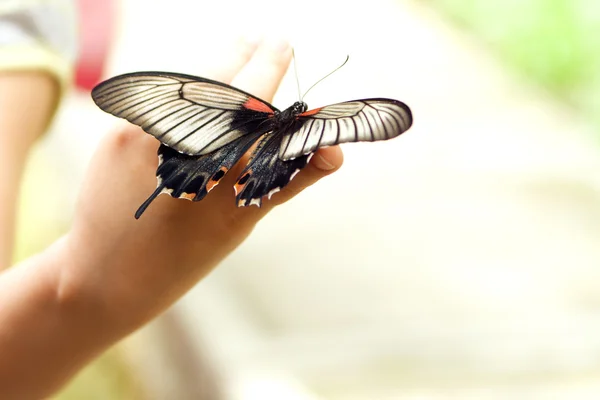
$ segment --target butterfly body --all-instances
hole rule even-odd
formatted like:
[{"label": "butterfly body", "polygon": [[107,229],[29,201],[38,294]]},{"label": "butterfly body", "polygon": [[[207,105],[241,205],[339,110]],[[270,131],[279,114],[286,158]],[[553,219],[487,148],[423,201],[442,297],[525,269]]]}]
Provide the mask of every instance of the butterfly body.
[{"label": "butterfly body", "polygon": [[307,111],[308,107],[307,104],[301,101],[298,101],[288,108],[280,112],[277,111],[275,114],[278,124],[283,127],[283,126],[288,125],[292,122],[297,119],[298,115],[299,115]]},{"label": "butterfly body", "polygon": [[101,109],[138,125],[161,142],[158,152],[157,188],[136,212],[136,218],[140,217],[149,204],[161,193],[167,193],[174,197],[197,201],[202,200],[219,182],[243,155],[254,146],[250,159],[234,185],[237,206],[260,205],[264,196],[269,197],[287,185],[297,172],[306,166],[313,153],[320,148],[346,142],[387,140],[400,135],[412,125],[412,114],[405,104],[397,100],[377,98],[344,102],[307,111],[306,103],[299,101],[282,111],[262,100],[234,87],[213,80],[181,74],[160,72],[139,72],[114,77],[98,85],[92,92],[93,99]]}]

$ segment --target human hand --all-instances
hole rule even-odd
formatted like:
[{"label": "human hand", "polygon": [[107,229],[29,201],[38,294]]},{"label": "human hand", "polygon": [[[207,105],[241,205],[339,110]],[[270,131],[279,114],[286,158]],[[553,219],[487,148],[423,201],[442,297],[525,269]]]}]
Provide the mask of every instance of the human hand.
[{"label": "human hand", "polygon": [[[155,188],[158,142],[133,124],[116,129],[104,139],[92,159],[81,192],[72,227],[67,235],[43,252],[0,274],[0,355],[0,398],[46,398],[95,356],[163,311],[203,277],[248,236],[257,222],[276,206],[340,167],[343,155],[337,147],[321,149],[291,183],[269,200],[264,200],[262,208],[250,207],[236,208],[233,185],[246,160],[237,165],[206,198],[196,204],[160,195],[139,221],[134,218],[135,210]],[[226,82],[270,101],[289,64],[291,51],[288,44],[254,46],[246,44],[233,59],[225,62],[211,78]]]},{"label": "human hand", "polygon": [[[194,203],[173,199],[168,196],[160,196],[139,220],[133,220],[134,211],[156,187],[157,148],[160,143],[134,126],[128,125],[110,134],[102,143],[91,163],[76,212],[73,228],[66,240],[69,262],[63,275],[61,293],[68,299],[101,302],[107,318],[121,321],[124,331],[151,318],[173,302],[205,275],[248,236],[257,222],[277,205],[283,203],[308,186],[337,169],[342,163],[341,151],[336,147],[320,149],[309,165],[282,191],[263,203],[262,207],[237,208],[232,188],[247,158],[238,164],[204,200]],[[271,100],[290,62],[291,49],[287,43],[270,43],[255,47],[247,43],[234,61],[211,77],[239,88],[266,100]]]}]

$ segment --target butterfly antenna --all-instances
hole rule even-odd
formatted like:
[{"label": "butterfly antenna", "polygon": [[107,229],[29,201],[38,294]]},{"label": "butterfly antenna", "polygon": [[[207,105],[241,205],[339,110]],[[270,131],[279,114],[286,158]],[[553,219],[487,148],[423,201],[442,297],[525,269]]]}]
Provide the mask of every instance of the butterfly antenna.
[{"label": "butterfly antenna", "polygon": [[294,49],[292,47],[292,55],[293,59],[294,69],[297,85],[298,93],[300,102],[302,100],[300,87],[298,75],[298,71],[296,61]]},{"label": "butterfly antenna", "polygon": [[344,62],[339,66],[325,76],[319,80],[308,89],[301,98],[301,101],[307,95],[310,90],[316,86],[316,85],[324,80],[340,69],[347,63],[349,59],[349,55],[348,54]]}]

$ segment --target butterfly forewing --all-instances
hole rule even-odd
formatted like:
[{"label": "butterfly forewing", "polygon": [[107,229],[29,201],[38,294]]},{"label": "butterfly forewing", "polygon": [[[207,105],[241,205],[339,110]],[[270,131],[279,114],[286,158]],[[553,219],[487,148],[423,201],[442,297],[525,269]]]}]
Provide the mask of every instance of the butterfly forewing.
[{"label": "butterfly forewing", "polygon": [[97,105],[105,111],[134,123],[154,136],[164,144],[182,153],[190,155],[201,155],[210,153],[231,142],[258,129],[265,126],[276,110],[273,106],[251,95],[227,85],[206,79],[177,74],[157,72],[146,72],[121,75],[103,82],[93,90],[92,96]]},{"label": "butterfly forewing", "polygon": [[296,131],[289,132],[283,137],[279,155],[282,160],[288,160],[311,153],[321,147],[350,142],[387,140],[396,137],[407,130],[412,124],[412,115],[410,109],[402,102],[390,99],[364,99],[336,104],[308,111],[298,115],[299,127]]}]

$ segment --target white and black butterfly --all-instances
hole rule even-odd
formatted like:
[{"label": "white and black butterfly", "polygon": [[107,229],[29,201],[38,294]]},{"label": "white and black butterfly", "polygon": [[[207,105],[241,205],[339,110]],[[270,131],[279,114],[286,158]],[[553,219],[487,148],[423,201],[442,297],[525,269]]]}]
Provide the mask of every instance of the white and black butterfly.
[{"label": "white and black butterfly", "polygon": [[157,188],[135,213],[137,219],[160,193],[167,193],[174,197],[197,201],[204,198],[254,143],[258,143],[234,187],[238,206],[260,205],[264,196],[270,196],[288,184],[297,172],[306,166],[313,153],[320,148],[345,142],[374,141],[391,139],[406,131],[413,124],[410,108],[400,101],[382,98],[356,100],[327,106],[308,111],[306,103],[300,101],[281,111],[264,101],[232,86],[208,79],[175,73],[157,72],[137,72],[114,77],[96,86],[92,92],[93,101],[103,110],[138,125],[161,142],[158,152]]}]

